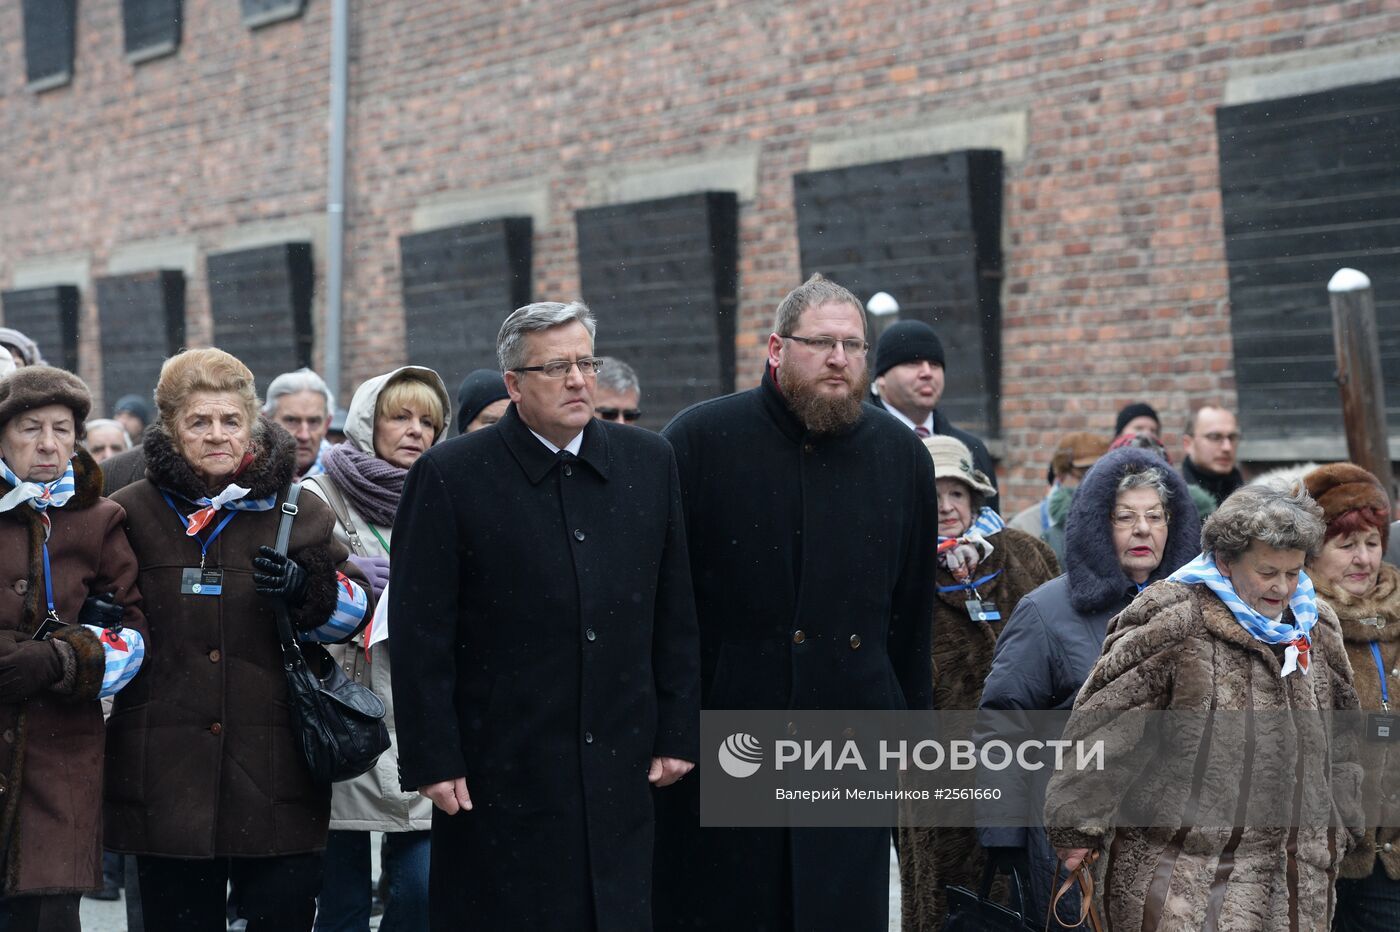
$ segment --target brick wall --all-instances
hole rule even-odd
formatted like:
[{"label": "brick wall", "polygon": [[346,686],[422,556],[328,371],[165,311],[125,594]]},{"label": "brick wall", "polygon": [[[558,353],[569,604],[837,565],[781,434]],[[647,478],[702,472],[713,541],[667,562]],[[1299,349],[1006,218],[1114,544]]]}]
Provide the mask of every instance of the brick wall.
[{"label": "brick wall", "polygon": [[[1115,409],[1128,400],[1148,398],[1163,412],[1171,445],[1191,402],[1234,396],[1214,117],[1228,81],[1243,64],[1317,50],[1361,48],[1400,32],[1400,11],[1390,2],[1081,2],[1077,0],[977,0],[960,3],[677,0],[465,3],[455,0],[353,1],[344,396],[356,380],[404,361],[398,238],[415,230],[416,212],[435,198],[529,189],[542,207],[534,228],[534,295],[565,299],[578,291],[574,211],[603,202],[618,176],[740,153],[751,159],[752,183],[740,202],[738,369],[740,386],[756,381],[772,309],[799,276],[792,175],[813,167],[817,145],[871,144],[990,114],[1023,114],[1025,139],[1006,163],[1002,402],[1006,504],[1020,508],[1039,494],[1050,446],[1066,429],[1110,429]],[[129,243],[177,242],[196,256],[187,290],[190,342],[207,341],[210,330],[204,255],[262,233],[316,226],[324,206],[329,2],[310,0],[303,17],[250,31],[225,0],[186,0],[182,45],[175,55],[134,66],[123,59],[119,2],[80,2],[75,73],[69,86],[36,95],[25,88],[19,3],[0,8],[0,287],[10,287],[38,263],[63,260],[97,278]],[[92,288],[84,282],[82,375],[100,374]],[[324,248],[317,242],[317,315],[324,310]]]}]

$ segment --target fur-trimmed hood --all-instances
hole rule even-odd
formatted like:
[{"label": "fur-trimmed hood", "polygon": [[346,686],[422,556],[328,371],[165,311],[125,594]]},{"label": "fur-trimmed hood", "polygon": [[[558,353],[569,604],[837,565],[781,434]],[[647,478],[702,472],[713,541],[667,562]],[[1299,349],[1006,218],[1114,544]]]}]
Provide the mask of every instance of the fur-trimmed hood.
[{"label": "fur-trimmed hood", "polygon": [[[250,488],[250,498],[261,498],[282,493],[294,478],[296,462],[296,442],[284,429],[268,420],[260,418],[254,422],[250,447],[255,459],[237,478],[238,485]],[[156,424],[147,429],[142,440],[146,461],[146,476],[156,485],[174,492],[191,501],[218,491],[207,488],[181,453],[174,439],[162,425]]]},{"label": "fur-trimmed hood", "polygon": [[1168,533],[1161,563],[1149,578],[1149,583],[1164,578],[1196,556],[1199,552],[1200,522],[1196,508],[1184,479],[1159,457],[1143,449],[1125,447],[1110,452],[1098,461],[1084,479],[1075,495],[1065,526],[1065,566],[1068,577],[1071,604],[1079,612],[1090,613],[1104,608],[1121,599],[1134,585],[1123,572],[1113,548],[1111,514],[1120,480],[1130,469],[1159,468],[1170,491]]}]

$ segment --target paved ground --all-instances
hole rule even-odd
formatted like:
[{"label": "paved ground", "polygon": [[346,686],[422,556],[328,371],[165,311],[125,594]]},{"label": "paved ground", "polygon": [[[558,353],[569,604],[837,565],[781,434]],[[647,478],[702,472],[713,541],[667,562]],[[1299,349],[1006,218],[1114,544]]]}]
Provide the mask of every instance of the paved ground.
[{"label": "paved ground", "polygon": [[[120,900],[113,902],[102,902],[84,898],[82,902],[81,915],[83,932],[127,932],[127,927],[124,902]],[[897,864],[892,849],[890,867],[890,917],[889,932],[899,932],[900,895]],[[374,852],[376,874],[378,867],[377,860],[378,844],[372,844],[370,849]],[[378,917],[371,921],[371,929],[378,928]]]}]

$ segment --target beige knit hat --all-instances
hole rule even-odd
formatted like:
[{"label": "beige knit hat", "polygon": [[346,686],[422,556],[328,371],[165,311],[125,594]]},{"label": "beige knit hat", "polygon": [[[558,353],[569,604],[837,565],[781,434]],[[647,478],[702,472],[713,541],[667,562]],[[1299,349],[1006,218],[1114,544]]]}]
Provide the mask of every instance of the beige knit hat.
[{"label": "beige knit hat", "polygon": [[971,453],[968,447],[954,437],[943,435],[934,435],[922,440],[934,462],[936,477],[957,479],[967,484],[975,491],[985,495],[993,495],[996,491],[985,474],[974,467]]}]

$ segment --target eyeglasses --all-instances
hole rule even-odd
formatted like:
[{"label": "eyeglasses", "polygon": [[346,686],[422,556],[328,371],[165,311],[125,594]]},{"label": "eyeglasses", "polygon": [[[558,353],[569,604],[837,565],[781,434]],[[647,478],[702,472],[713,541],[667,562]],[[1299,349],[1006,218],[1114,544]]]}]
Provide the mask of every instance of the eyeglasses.
[{"label": "eyeglasses", "polygon": [[1237,445],[1242,435],[1238,432],[1227,433],[1215,432],[1211,432],[1202,435],[1202,438],[1213,444],[1220,444],[1227,440],[1233,445]]},{"label": "eyeglasses", "polygon": [[595,407],[595,414],[605,420],[612,421],[623,420],[628,423],[636,422],[642,415],[641,409],[635,408],[622,409],[614,407]]},{"label": "eyeglasses", "polygon": [[1142,513],[1129,510],[1121,510],[1113,512],[1112,521],[1115,527],[1126,529],[1135,527],[1140,520],[1145,520],[1150,527],[1156,528],[1164,526],[1168,523],[1168,516],[1164,511],[1155,510]]},{"label": "eyeglasses", "polygon": [[785,335],[780,334],[779,338],[794,340],[823,354],[830,354],[839,343],[848,358],[863,358],[868,352],[870,344],[864,340],[855,338],[839,340],[828,336],[804,337],[789,334]]},{"label": "eyeglasses", "polygon": [[602,365],[602,359],[594,357],[586,357],[575,361],[565,360],[553,360],[538,366],[517,367],[511,370],[518,373],[529,372],[541,372],[546,378],[555,379],[564,379],[573,367],[577,366],[581,375],[585,377],[592,377],[597,375]]}]

